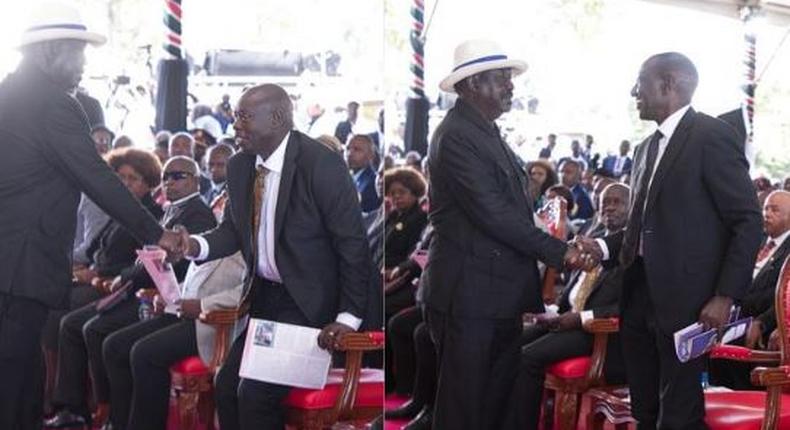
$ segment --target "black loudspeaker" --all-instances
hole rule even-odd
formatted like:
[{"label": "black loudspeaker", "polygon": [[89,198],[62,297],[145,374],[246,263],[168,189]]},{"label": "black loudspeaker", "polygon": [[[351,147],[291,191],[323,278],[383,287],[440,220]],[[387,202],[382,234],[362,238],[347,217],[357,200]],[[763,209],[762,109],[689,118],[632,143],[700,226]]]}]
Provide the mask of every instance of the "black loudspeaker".
[{"label": "black loudspeaker", "polygon": [[156,99],[156,118],[155,123],[156,131],[165,130],[172,132],[186,130],[187,105],[186,101],[187,95],[187,81],[189,69],[187,61],[181,59],[166,59],[160,61],[157,68],[158,81]]},{"label": "black loudspeaker", "polygon": [[404,136],[404,145],[406,152],[411,151],[417,151],[424,158],[427,153],[428,143],[427,139],[428,133],[428,114],[430,106],[429,101],[424,98],[409,98],[407,101],[406,120]]}]

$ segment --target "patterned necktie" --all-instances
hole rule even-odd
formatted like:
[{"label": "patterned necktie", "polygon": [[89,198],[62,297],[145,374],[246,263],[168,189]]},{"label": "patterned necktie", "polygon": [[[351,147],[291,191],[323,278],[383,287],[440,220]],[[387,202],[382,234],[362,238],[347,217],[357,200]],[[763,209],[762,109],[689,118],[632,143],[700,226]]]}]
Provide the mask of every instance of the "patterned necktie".
[{"label": "patterned necktie", "polygon": [[593,289],[602,270],[600,265],[588,272],[583,272],[580,276],[579,282],[580,284],[572,304],[572,310],[575,312],[582,312],[587,301]]},{"label": "patterned necktie", "polygon": [[664,135],[657,129],[648,144],[645,162],[633,203],[625,234],[621,255],[621,261],[625,267],[630,265],[635,259],[641,236],[642,230],[643,216],[650,183],[658,154],[659,142]]},{"label": "patterned necktie", "polygon": [[767,258],[768,258],[771,252],[776,245],[776,244],[773,240],[769,240],[760,250],[757,257],[757,262],[761,262]]},{"label": "patterned necktie", "polygon": [[269,170],[262,166],[257,166],[256,171],[253,189],[253,207],[252,228],[253,250],[255,251],[256,259],[257,260],[258,251],[257,247],[258,239],[257,241],[260,225],[261,213],[265,190],[265,178]]}]

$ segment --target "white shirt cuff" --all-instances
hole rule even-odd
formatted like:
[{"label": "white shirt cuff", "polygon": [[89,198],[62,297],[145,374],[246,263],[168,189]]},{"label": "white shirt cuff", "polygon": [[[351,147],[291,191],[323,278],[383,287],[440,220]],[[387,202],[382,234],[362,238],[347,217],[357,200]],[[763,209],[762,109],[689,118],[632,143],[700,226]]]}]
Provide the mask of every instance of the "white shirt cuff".
[{"label": "white shirt cuff", "polygon": [[602,252],[602,261],[606,261],[609,260],[610,256],[609,252],[608,247],[603,239],[595,239],[597,244],[598,244]]},{"label": "white shirt cuff", "polygon": [[188,260],[196,261],[200,261],[204,260],[208,257],[209,251],[209,247],[208,243],[202,236],[198,235],[190,235],[190,239],[193,239],[197,241],[199,246],[199,251],[198,255],[194,257],[186,256]]},{"label": "white shirt cuff", "polygon": [[362,322],[362,320],[356,317],[352,313],[344,312],[337,315],[335,322],[343,324],[350,327],[355,331],[358,330]]},{"label": "white shirt cuff", "polygon": [[581,311],[580,316],[582,324],[583,325],[588,321],[594,319],[594,314],[592,310]]}]

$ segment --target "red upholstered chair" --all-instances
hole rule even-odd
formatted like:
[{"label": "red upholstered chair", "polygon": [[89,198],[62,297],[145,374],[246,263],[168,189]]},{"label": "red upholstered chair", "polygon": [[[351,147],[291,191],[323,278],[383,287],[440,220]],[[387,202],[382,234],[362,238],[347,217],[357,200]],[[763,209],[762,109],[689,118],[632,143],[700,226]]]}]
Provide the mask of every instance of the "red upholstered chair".
[{"label": "red upholstered chair", "polygon": [[186,430],[195,430],[198,420],[204,424],[208,430],[214,430],[213,380],[215,372],[224,360],[228,352],[230,332],[239,316],[239,310],[233,309],[212,311],[200,317],[202,322],[215,326],[216,332],[214,343],[214,352],[210,365],[206,366],[198,356],[189,357],[171,366],[171,386],[176,395],[179,418],[179,429]]},{"label": "red upholstered chair", "polygon": [[380,332],[348,333],[341,341],[341,351],[346,351],[345,369],[333,369],[330,373],[329,381],[323,390],[293,389],[283,402],[287,408],[286,415],[287,424],[297,429],[310,430],[319,430],[330,426],[339,421],[369,422],[383,413],[384,389],[383,371],[376,369],[361,369],[362,356],[365,351],[383,350],[384,346],[384,333]]},{"label": "red upholstered chair", "polygon": [[[723,345],[715,347],[710,354],[710,359],[723,359],[762,364],[774,364],[774,367],[758,367],[751,372],[752,384],[766,387],[766,391],[709,391],[705,392],[706,412],[705,423],[713,430],[773,430],[790,429],[790,332],[788,332],[790,301],[790,258],[784,262],[776,290],[775,301],[778,328],[780,335],[780,351],[759,351],[737,346]],[[623,395],[616,395],[605,390],[593,390],[589,393],[593,401],[587,421],[589,430],[599,430],[603,428],[603,420],[600,415],[605,415],[608,420],[627,420],[630,405]]]},{"label": "red upholstered chair", "polygon": [[[591,387],[599,387],[605,385],[603,370],[607,350],[608,334],[618,332],[619,320],[615,318],[602,318],[588,321],[584,326],[585,330],[594,335],[593,351],[591,355],[572,358],[555,363],[547,369],[544,386],[545,390],[543,412],[545,429],[550,429],[553,422],[553,428],[561,430],[575,430],[577,426],[581,395]],[[553,397],[553,414],[550,405]]]}]

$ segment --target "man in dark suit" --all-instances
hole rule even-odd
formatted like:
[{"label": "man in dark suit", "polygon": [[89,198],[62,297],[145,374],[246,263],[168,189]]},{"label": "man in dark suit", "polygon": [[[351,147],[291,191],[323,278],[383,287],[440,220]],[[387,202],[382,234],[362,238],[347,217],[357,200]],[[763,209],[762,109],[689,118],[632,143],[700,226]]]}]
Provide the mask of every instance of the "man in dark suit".
[{"label": "man in dark suit", "polygon": [[709,327],[719,328],[727,321],[733,301],[740,299],[748,288],[762,234],[760,211],[749,177],[747,160],[734,143],[738,136],[729,125],[692,109],[690,103],[698,81],[697,69],[688,58],[678,53],[663,53],[651,57],[643,64],[632,92],[642,119],[658,122],[658,131],[638,147],[632,179],[633,198],[624,238],[608,237],[597,242],[583,240],[585,249],[606,260],[618,257],[625,270],[621,306],[621,334],[632,401],[632,414],[639,421],[638,428],[704,429],[704,399],[700,382],[704,357],[682,363],[676,357],[672,333],[698,321]]},{"label": "man in dark suit", "polygon": [[544,233],[533,224],[532,198],[527,193],[528,181],[494,121],[512,107],[512,76],[526,70],[526,63],[509,59],[494,42],[469,40],[455,50],[455,70],[439,85],[443,91],[459,93],[458,100],[434,133],[430,148],[429,167],[431,174],[430,197],[430,220],[435,229],[424,274],[427,323],[438,352],[440,371],[434,421],[434,429],[500,429],[504,410],[517,369],[521,314],[525,312],[541,312],[540,280],[536,260],[541,260],[554,267],[562,267],[565,260],[576,263],[580,257],[579,251]]},{"label": "man in dark suit", "polygon": [[348,142],[346,154],[346,159],[349,169],[351,169],[356,189],[359,195],[361,208],[363,212],[370,212],[377,209],[383,203],[376,190],[376,172],[373,168],[373,163],[375,155],[375,149],[372,141],[369,135],[353,135]]},{"label": "man in dark suit", "polygon": [[357,120],[358,114],[359,103],[353,101],[347,104],[347,119],[338,123],[335,129],[334,136],[340,141],[341,145],[346,145],[348,142],[348,137],[352,135],[354,126]]},{"label": "man in dark suit", "polygon": [[574,199],[575,209],[567,215],[573,220],[587,220],[593,217],[594,211],[592,201],[587,191],[581,183],[582,171],[582,165],[577,161],[570,159],[561,162],[559,166],[561,183],[570,189]]},{"label": "man in dark suit", "polygon": [[[546,367],[554,363],[569,358],[592,354],[593,336],[582,329],[584,322],[594,318],[617,317],[622,283],[622,267],[603,268],[599,266],[589,271],[577,271],[572,274],[569,282],[557,301],[559,315],[544,314],[531,316],[535,324],[526,329],[522,335],[521,361],[518,379],[514,387],[510,410],[515,420],[508,427],[515,429],[538,429]],[[600,205],[600,223],[605,226],[604,237],[623,231],[627,219],[631,191],[626,185],[615,183],[607,187],[602,194]],[[607,381],[623,379],[624,371],[618,337],[611,335],[607,347],[606,370]]]},{"label": "man in dark suit", "polygon": [[[202,236],[181,236],[185,254],[198,261],[211,260],[241,251],[248,266],[242,306],[249,305],[250,317],[313,327],[323,327],[318,342],[320,347],[332,350],[343,335],[358,328],[365,311],[372,266],[355,188],[342,159],[337,153],[293,129],[292,105],[287,93],[279,86],[269,84],[255,87],[244,93],[239,102],[234,126],[241,151],[229,160],[227,183],[229,198],[223,220],[218,228]],[[284,429],[284,417],[281,402],[291,388],[249,379],[240,379],[238,375],[245,336],[241,336],[233,345],[216,381],[216,397],[220,424],[223,429]]]},{"label": "man in dark suit", "polygon": [[[153,288],[153,283],[141,264],[133,264],[120,271],[120,276],[115,279],[111,288],[113,292],[128,281],[132,284],[127,288],[123,298],[111,308],[98,310],[96,301],[68,313],[61,321],[59,336],[59,364],[53,402],[62,409],[54,416],[45,422],[46,427],[61,427],[88,422],[86,399],[89,366],[91,370],[94,397],[99,404],[110,403],[110,388],[103,351],[103,342],[112,333],[139,320],[138,313],[139,303],[133,292],[141,288]],[[190,157],[178,156],[168,160],[162,174],[163,188],[169,204],[162,219],[162,227],[169,228],[180,225],[197,232],[209,230],[217,225],[212,212],[201,199],[198,192],[198,166]],[[121,413],[122,406],[128,411],[128,404],[113,401],[112,417],[122,417],[114,421],[125,425],[126,416]],[[178,280],[183,280],[189,263],[184,261],[174,265],[174,271]]]},{"label": "man in dark suit", "polygon": [[[766,199],[763,211],[763,221],[766,237],[755,262],[751,286],[740,301],[742,317],[754,317],[754,319],[742,343],[750,349],[766,349],[769,336],[777,326],[774,305],[776,286],[782,267],[790,252],[790,243],[787,239],[790,234],[790,192],[779,190],[771,193]],[[739,390],[757,389],[750,382],[750,371],[756,366],[749,363],[740,363],[728,360],[712,360],[710,364],[711,383]]]},{"label": "man in dark suit", "polygon": [[619,151],[619,155],[612,155],[607,157],[603,160],[602,167],[616,178],[619,178],[623,175],[630,174],[632,166],[632,160],[629,155],[630,149],[630,142],[627,140],[623,140],[620,145]]},{"label": "man in dark suit", "polygon": [[85,60],[84,51],[87,43],[102,44],[106,38],[85,30],[77,11],[67,5],[49,5],[33,15],[34,21],[24,34],[20,48],[23,58],[17,70],[0,83],[0,147],[6,156],[0,159],[0,201],[4,202],[0,216],[0,310],[0,428],[9,429],[41,425],[41,393],[35,389],[39,375],[40,334],[49,308],[61,307],[68,296],[71,277],[71,250],[74,240],[77,208],[82,191],[112,218],[117,219],[145,244],[162,244],[172,250],[175,244],[173,233],[164,233],[155,219],[145,211],[96,153],[86,115],[72,94],[80,81]]}]

